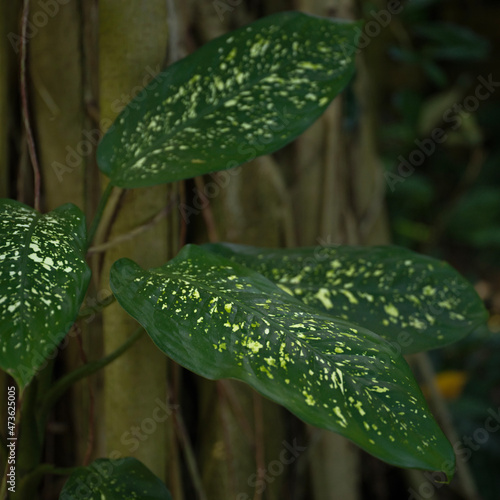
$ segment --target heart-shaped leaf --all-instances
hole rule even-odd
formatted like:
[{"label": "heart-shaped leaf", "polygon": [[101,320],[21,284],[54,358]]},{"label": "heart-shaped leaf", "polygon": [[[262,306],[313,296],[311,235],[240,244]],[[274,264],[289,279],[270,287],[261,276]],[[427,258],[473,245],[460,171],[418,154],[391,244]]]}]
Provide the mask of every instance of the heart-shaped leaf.
[{"label": "heart-shaped leaf", "polygon": [[49,213],[44,215],[17,201],[1,199],[0,207],[0,367],[13,376],[22,391],[34,376],[37,370],[61,341],[72,326],[84,297],[90,277],[90,270],[85,261],[86,235],[85,218],[81,211],[72,204],[64,205]]},{"label": "heart-shaped leaf", "polygon": [[257,271],[297,298],[334,316],[366,327],[388,340],[397,351],[405,354],[437,348],[458,341],[486,321],[487,311],[474,289],[458,272],[445,262],[396,246],[360,247],[348,246],[284,249],[267,249],[231,244],[210,244],[203,247]]},{"label": "heart-shaped leaf", "polygon": [[88,466],[80,468],[72,473],[60,494],[59,500],[118,500],[129,499],[152,500],[172,500],[171,495],[162,481],[137,459],[129,457],[115,460],[105,459],[98,459]]},{"label": "heart-shaped leaf", "polygon": [[195,246],[186,246],[177,257],[162,267],[146,271],[129,259],[121,259],[114,264],[111,271],[111,286],[118,301],[127,312],[141,323],[158,347],[181,365],[209,379],[233,378],[245,381],[262,394],[283,405],[308,423],[345,435],[371,454],[398,466],[453,471],[453,450],[429,412],[422,395],[404,359],[392,350],[387,342],[370,331],[342,320],[337,320],[291,297],[266,278],[252,270]]},{"label": "heart-shaped leaf", "polygon": [[354,71],[353,47],[357,43],[359,23],[337,22],[296,12],[287,12],[270,16],[211,41],[187,57],[177,62],[158,75],[124,110],[99,144],[97,155],[99,167],[117,186],[131,188],[171,182],[233,167],[259,156],[278,150],[301,133],[321,115],[331,101],[346,85]]}]

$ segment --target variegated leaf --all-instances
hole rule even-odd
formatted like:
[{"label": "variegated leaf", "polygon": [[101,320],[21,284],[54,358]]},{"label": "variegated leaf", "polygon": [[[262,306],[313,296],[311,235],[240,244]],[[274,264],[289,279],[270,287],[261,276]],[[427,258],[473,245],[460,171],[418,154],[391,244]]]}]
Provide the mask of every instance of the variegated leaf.
[{"label": "variegated leaf", "polygon": [[187,57],[177,62],[158,75],[124,110],[99,144],[97,155],[99,167],[117,186],[131,188],[175,181],[233,167],[259,156],[278,150],[302,132],[320,116],[334,97],[344,88],[354,72],[354,56],[352,47],[356,45],[359,24],[318,18],[297,12],[287,12],[270,16],[211,41]]},{"label": "variegated leaf", "polygon": [[486,321],[487,311],[474,289],[458,272],[445,262],[396,246],[360,247],[347,246],[285,249],[268,249],[228,244],[209,244],[204,247],[255,270],[271,280],[284,290],[304,302],[339,318],[367,327],[390,342],[394,349],[405,354],[437,348],[458,341]]},{"label": "variegated leaf", "polygon": [[2,199],[0,203],[0,367],[13,376],[21,390],[29,383],[45,360],[57,346],[72,326],[84,297],[90,277],[90,270],[85,261],[86,236],[85,219],[81,211],[72,204],[64,205],[49,213],[44,215],[17,201]]},{"label": "variegated leaf", "polygon": [[127,457],[114,460],[108,459],[97,459],[88,466],[80,468],[73,472],[65,484],[58,500],[121,500],[128,499],[151,500],[171,500],[171,495],[161,480],[149,470],[146,466],[136,459],[131,457]]},{"label": "variegated leaf", "polygon": [[187,246],[171,261],[162,267],[146,271],[130,260],[121,258],[111,269],[111,285],[119,304],[143,326],[159,348],[177,362],[200,375],[212,379],[233,378],[245,381],[262,394],[283,405],[306,422],[344,435],[372,454],[388,462],[399,466],[441,470],[452,473],[454,456],[451,446],[432,417],[407,364],[383,339],[366,329],[345,321],[335,319],[293,298],[263,276],[239,264],[195,246]]}]

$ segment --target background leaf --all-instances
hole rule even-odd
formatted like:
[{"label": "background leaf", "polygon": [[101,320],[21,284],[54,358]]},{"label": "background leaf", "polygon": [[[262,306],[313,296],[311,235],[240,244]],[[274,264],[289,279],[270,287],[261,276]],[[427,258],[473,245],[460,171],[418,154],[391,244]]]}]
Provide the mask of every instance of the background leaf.
[{"label": "background leaf", "polygon": [[58,500],[120,500],[127,499],[156,500],[172,500],[171,495],[162,481],[137,459],[130,457],[126,457],[118,460],[98,459],[88,466],[73,472],[65,484]]},{"label": "background leaf", "polygon": [[448,228],[448,232],[455,240],[465,242],[470,245],[477,248],[491,247],[496,248],[500,247],[500,187],[491,186],[479,186],[465,194],[457,203],[449,219]]},{"label": "background leaf", "polygon": [[4,199],[0,201],[0,367],[12,375],[22,391],[33,377],[46,358],[64,337],[73,324],[85,294],[90,277],[90,270],[85,261],[86,236],[85,219],[80,209],[71,204],[64,205],[49,213],[44,215],[17,201]]},{"label": "background leaf", "polygon": [[428,43],[424,50],[427,55],[435,59],[442,60],[470,60],[472,61],[483,60],[487,57],[490,47],[487,40],[470,29],[452,23],[431,21],[433,22],[421,23],[415,27],[416,34],[425,39]]},{"label": "background leaf", "polygon": [[247,246],[227,244],[210,244],[203,247],[211,251],[219,253],[262,274],[299,299],[334,316],[364,326],[392,343],[397,350],[405,354],[441,347],[457,341],[468,334],[487,320],[487,311],[474,289],[461,275],[445,262],[395,246],[362,247],[348,246],[287,249],[263,249]]},{"label": "background leaf", "polygon": [[344,435],[375,456],[399,466],[453,471],[453,450],[427,409],[424,399],[404,359],[380,337],[365,329],[341,320],[337,320],[293,298],[260,274],[195,246],[186,246],[177,257],[162,267],[146,271],[129,259],[121,259],[114,264],[111,273],[111,285],[117,299],[124,309],[141,323],[158,347],[177,362],[200,375],[212,379],[233,378],[245,381],[262,394],[281,404],[309,423]]},{"label": "background leaf", "polygon": [[287,12],[270,16],[211,41],[192,54],[172,65],[154,79],[124,110],[99,144],[97,155],[99,167],[118,186],[128,188],[171,182],[237,166],[258,156],[278,150],[302,132],[320,116],[334,97],[344,88],[354,72],[354,55],[360,23],[336,22],[295,12]]}]

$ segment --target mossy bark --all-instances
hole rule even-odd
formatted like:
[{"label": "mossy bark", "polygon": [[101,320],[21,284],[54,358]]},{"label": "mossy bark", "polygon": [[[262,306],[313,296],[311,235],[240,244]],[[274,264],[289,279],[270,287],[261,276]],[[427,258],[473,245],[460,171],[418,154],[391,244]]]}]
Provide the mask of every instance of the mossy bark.
[{"label": "mossy bark", "polygon": [[[168,404],[166,358],[145,335],[132,349],[105,370],[105,423],[102,429],[106,436],[107,453],[111,456],[134,456],[145,463],[160,478],[165,479],[167,474],[167,458],[172,456],[166,440],[171,434],[167,428],[173,424],[171,417],[164,422],[155,422],[158,406]],[[157,0],[146,2],[137,0],[126,2],[115,0],[101,0],[99,4],[100,40],[99,52],[100,60],[99,75],[101,123],[107,126],[131,97],[151,79],[151,73],[159,70],[165,61],[168,36],[166,2]],[[146,268],[163,264],[169,256],[168,220],[164,219],[141,235],[140,239],[131,239],[108,250],[104,256],[101,287],[109,288],[109,267],[120,257],[130,257]],[[153,188],[125,191],[119,199],[107,237],[111,240],[145,223],[166,206],[169,190],[164,185]],[[113,351],[137,329],[138,325],[115,303],[103,312],[104,345],[106,354]]]}]

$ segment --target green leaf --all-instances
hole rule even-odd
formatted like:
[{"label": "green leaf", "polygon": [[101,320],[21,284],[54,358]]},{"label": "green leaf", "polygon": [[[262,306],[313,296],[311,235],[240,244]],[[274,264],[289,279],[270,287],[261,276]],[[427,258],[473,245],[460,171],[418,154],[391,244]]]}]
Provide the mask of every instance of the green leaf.
[{"label": "green leaf", "polygon": [[263,276],[245,267],[196,246],[187,246],[171,261],[162,267],[146,271],[129,259],[121,259],[114,264],[111,271],[111,285],[117,299],[124,309],[142,325],[160,349],[181,365],[209,379],[232,378],[246,382],[263,395],[283,405],[308,423],[337,432],[349,438],[370,453],[390,463],[405,467],[453,471],[453,450],[427,409],[425,402],[406,362],[380,337],[365,329],[342,320],[337,320],[293,298]]},{"label": "green leaf", "polygon": [[278,150],[300,134],[320,116],[332,100],[345,86],[354,72],[354,56],[360,23],[336,22],[296,12],[287,12],[270,16],[211,41],[187,57],[173,64],[160,74],[126,107],[99,144],[97,155],[99,167],[117,187],[132,188],[171,182],[237,166],[258,156]]},{"label": "green leaf", "polygon": [[464,337],[487,320],[487,313],[482,302],[473,288],[461,275],[445,262],[395,246],[362,247],[348,246],[287,249],[262,249],[248,246],[224,244],[211,244],[204,247],[257,271],[297,298],[334,316],[364,326],[389,341],[395,350],[407,354],[445,346]]},{"label": "green leaf", "polygon": [[437,60],[464,61],[473,61],[484,60],[488,56],[490,49],[490,45],[488,40],[469,29],[465,27],[451,23],[431,21],[433,22],[422,23],[415,27],[415,33],[426,40],[431,43],[423,48],[426,55]]},{"label": "green leaf", "polygon": [[64,337],[73,324],[85,294],[90,277],[90,270],[85,261],[86,236],[85,219],[81,211],[73,204],[66,204],[49,213],[44,215],[17,201],[2,199],[0,206],[0,367],[13,376],[22,391],[34,376],[39,368]]},{"label": "green leaf", "polygon": [[486,186],[486,185],[472,189],[463,195],[454,208],[452,213],[449,218],[448,229],[449,234],[457,240],[478,248],[496,247],[500,247],[500,188],[494,185]]},{"label": "green leaf", "polygon": [[171,495],[162,481],[137,459],[130,457],[115,460],[105,459],[98,459],[88,466],[80,468],[71,474],[60,495],[59,500],[118,500],[129,499],[152,500],[172,500]]}]

